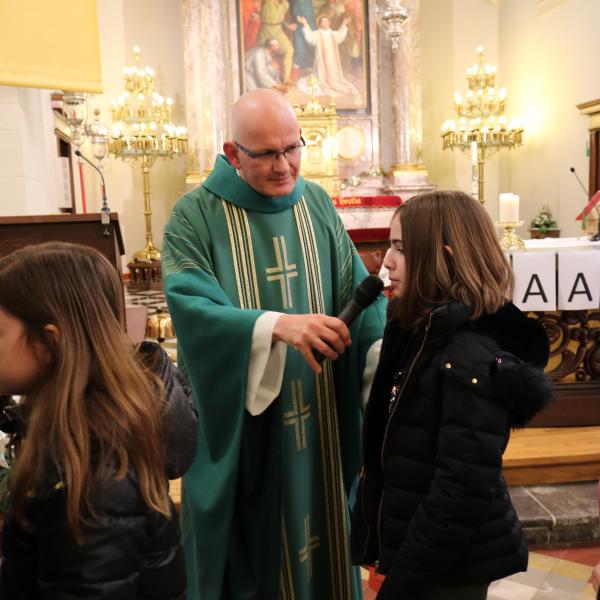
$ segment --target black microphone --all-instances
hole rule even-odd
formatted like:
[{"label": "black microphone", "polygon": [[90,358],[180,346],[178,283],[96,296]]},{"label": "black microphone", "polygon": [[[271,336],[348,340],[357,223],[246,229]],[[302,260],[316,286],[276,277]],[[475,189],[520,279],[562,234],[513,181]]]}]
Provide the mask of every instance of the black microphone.
[{"label": "black microphone", "polygon": [[[598,232],[595,234],[589,237],[590,241],[600,241],[600,211],[596,205],[593,205],[597,213],[599,218],[598,223]],[[570,170],[574,175],[580,185],[584,191],[589,202],[590,196],[588,190],[587,190],[577,174],[575,168],[571,166]],[[582,212],[583,218],[585,218],[585,216]],[[585,206],[584,211],[585,213]]]},{"label": "black microphone", "polygon": [[[354,291],[350,300],[347,305],[343,308],[338,317],[341,320],[349,327],[361,311],[372,304],[383,290],[384,284],[380,278],[374,275],[368,275],[357,287]],[[313,352],[318,363],[322,363],[325,358],[321,353],[316,350]]]},{"label": "black microphone", "polygon": [[101,217],[101,224],[104,225],[104,235],[108,237],[110,234],[109,228],[110,222],[110,212],[107,201],[105,180],[102,171],[98,167],[82,154],[79,150],[75,150],[75,155],[76,155],[84,160],[98,172],[101,178],[102,184],[102,192],[103,196],[102,200]]}]

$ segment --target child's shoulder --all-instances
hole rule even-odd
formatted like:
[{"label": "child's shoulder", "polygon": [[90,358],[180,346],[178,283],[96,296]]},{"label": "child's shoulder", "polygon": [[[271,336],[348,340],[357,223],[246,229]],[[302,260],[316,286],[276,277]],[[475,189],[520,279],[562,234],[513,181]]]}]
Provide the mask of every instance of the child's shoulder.
[{"label": "child's shoulder", "polygon": [[503,349],[493,337],[479,332],[465,330],[457,332],[440,356],[438,367],[448,378],[460,384],[462,389],[469,389],[501,406],[507,411],[511,427],[522,427],[536,414],[552,401],[553,387],[549,378],[542,369]]},{"label": "child's shoulder", "polygon": [[474,380],[481,386],[488,380],[502,352],[501,348],[495,340],[489,336],[462,327],[450,337],[439,353],[436,361],[438,369],[448,376],[467,385],[473,385]]},{"label": "child's shoulder", "polygon": [[492,364],[497,356],[502,350],[499,344],[494,338],[489,335],[465,327],[459,329],[451,336],[448,339],[444,349],[446,355],[453,358],[455,363],[467,365],[472,364]]}]

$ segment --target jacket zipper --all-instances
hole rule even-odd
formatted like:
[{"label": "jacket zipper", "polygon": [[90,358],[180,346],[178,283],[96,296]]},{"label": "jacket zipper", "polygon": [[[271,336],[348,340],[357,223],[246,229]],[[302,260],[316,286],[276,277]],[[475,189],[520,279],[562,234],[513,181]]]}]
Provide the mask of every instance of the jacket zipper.
[{"label": "jacket zipper", "polygon": [[361,515],[366,526],[367,531],[364,545],[363,550],[363,556],[366,556],[367,552],[368,544],[370,539],[371,531],[370,525],[366,515],[365,504],[366,473],[365,468],[363,464],[359,477],[359,480],[362,480],[362,485],[360,497],[361,509]]},{"label": "jacket zipper", "polygon": [[[413,369],[422,352],[427,339],[433,315],[433,310],[429,316],[428,322],[425,328],[425,335],[417,353],[411,363],[403,384],[395,399],[394,404],[389,414],[383,440],[380,457],[381,468],[383,473],[385,473],[384,466],[384,452],[390,425],[394,415],[400,399],[409,379]],[[385,489],[383,488],[379,504],[377,530],[379,550],[378,555],[378,559],[376,562],[376,570],[378,570],[379,564],[382,554],[382,533],[381,529],[382,511]]]}]

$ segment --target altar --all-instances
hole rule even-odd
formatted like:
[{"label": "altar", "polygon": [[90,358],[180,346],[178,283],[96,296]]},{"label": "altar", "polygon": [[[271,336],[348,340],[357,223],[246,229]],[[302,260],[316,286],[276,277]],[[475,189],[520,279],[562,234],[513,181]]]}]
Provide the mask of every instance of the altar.
[{"label": "altar", "polygon": [[600,242],[590,242],[585,238],[548,238],[543,240],[525,240],[525,251],[509,252],[515,277],[514,304],[540,321],[546,330],[550,344],[550,359],[546,371],[554,383],[557,397],[550,409],[539,414],[532,422],[531,426],[569,426],[600,425]]}]

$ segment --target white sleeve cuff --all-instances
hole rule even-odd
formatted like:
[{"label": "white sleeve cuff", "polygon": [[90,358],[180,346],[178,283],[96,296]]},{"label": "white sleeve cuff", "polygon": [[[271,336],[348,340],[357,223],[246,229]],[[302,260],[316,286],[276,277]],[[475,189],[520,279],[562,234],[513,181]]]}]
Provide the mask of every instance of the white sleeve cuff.
[{"label": "white sleeve cuff", "polygon": [[264,313],[256,320],[253,332],[251,351],[248,369],[247,390],[245,406],[249,413],[256,416],[262,413],[280,393],[287,354],[287,345],[283,342],[272,343],[273,327],[282,313],[268,311]]},{"label": "white sleeve cuff", "polygon": [[379,339],[372,344],[367,353],[365,367],[363,374],[361,396],[363,408],[366,407],[369,397],[375,373],[379,360],[380,352],[382,343],[382,339]]}]

